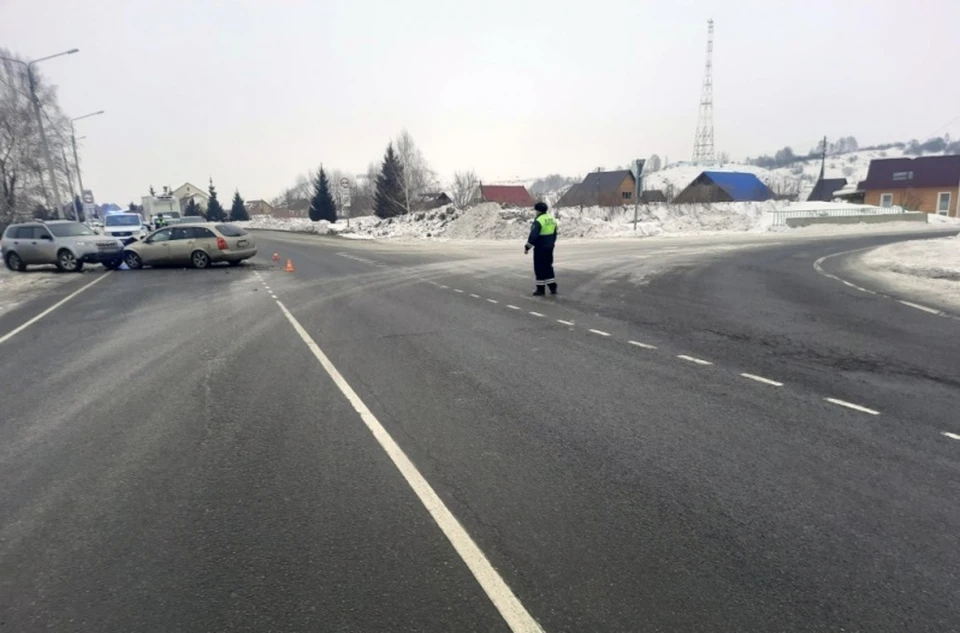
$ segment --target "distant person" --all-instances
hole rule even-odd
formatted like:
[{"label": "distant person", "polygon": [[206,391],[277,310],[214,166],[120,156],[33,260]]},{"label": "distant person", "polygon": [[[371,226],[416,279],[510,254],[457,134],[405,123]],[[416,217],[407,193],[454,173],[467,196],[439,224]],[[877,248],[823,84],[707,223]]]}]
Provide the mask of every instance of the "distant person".
[{"label": "distant person", "polygon": [[554,273],[553,264],[554,248],[557,236],[557,222],[548,212],[548,205],[543,202],[538,202],[534,207],[536,217],[532,224],[531,231],[524,249],[526,255],[532,248],[534,251],[533,260],[536,283],[536,289],[533,296],[545,296],[545,288],[549,287],[551,295],[557,295],[557,285]]}]

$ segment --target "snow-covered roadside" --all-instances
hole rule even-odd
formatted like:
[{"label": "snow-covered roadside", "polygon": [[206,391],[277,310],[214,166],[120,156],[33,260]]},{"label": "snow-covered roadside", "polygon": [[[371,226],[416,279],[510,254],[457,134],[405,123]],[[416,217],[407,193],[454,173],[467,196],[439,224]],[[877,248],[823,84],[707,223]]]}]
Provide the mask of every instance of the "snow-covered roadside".
[{"label": "snow-covered roadside", "polygon": [[859,259],[861,266],[874,277],[891,287],[895,292],[951,307],[960,311],[960,235],[945,238],[917,240],[897,243],[876,248],[863,254]]},{"label": "snow-covered roadside", "polygon": [[32,268],[23,273],[11,271],[5,267],[0,267],[0,314],[7,313],[19,305],[49,289],[76,278],[74,274],[60,273],[51,267],[37,268]]}]

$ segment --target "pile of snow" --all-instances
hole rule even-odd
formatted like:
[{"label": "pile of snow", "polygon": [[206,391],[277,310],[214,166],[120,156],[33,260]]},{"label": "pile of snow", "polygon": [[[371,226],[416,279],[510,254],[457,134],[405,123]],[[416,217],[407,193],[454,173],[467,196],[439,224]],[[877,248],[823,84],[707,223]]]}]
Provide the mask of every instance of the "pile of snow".
[{"label": "pile of snow", "polygon": [[[960,238],[951,236],[946,238],[918,240],[897,243],[876,248],[863,256],[862,261],[869,269],[931,279],[939,279],[960,282]],[[957,289],[960,293],[960,283]]]}]

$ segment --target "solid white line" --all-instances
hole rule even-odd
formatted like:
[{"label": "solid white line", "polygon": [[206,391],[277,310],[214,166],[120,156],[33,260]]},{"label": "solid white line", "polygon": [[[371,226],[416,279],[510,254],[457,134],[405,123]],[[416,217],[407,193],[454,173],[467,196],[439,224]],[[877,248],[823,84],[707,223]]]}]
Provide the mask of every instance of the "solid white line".
[{"label": "solid white line", "polygon": [[530,311],[529,314],[533,316],[540,317],[545,317],[545,315],[541,313],[533,311]]},{"label": "solid white line", "polygon": [[841,406],[855,410],[873,415],[879,415],[879,412],[853,403],[833,398],[824,398],[825,401]]},{"label": "solid white line", "polygon": [[681,359],[698,364],[703,365],[712,365],[713,363],[709,361],[686,355],[678,355],[677,358]]},{"label": "solid white line", "polygon": [[514,633],[542,633],[543,629],[526,609],[475,542],[416,467],[340,373],[330,360],[284,304],[278,301],[278,306],[320,364],[349,402],[386,453],[464,562],[506,622]]},{"label": "solid white line", "polygon": [[470,293],[469,296],[473,298],[478,298],[479,300],[480,296],[479,295],[472,293]]},{"label": "solid white line", "polygon": [[783,383],[762,377],[757,375],[746,373],[740,373],[741,376],[758,382],[778,387],[783,386]]},{"label": "solid white line", "polygon": [[521,307],[509,304],[505,307],[507,307],[510,309],[517,310],[521,310]]},{"label": "solid white line", "polygon": [[489,299],[488,297],[487,301],[493,304],[497,304],[499,303],[498,301],[494,299]]},{"label": "solid white line", "polygon": [[11,331],[0,338],[0,345],[31,325],[37,322],[81,293],[110,275],[112,271],[108,271],[101,276],[89,283],[83,286],[66,297]]},{"label": "solid white line", "polygon": [[630,339],[629,344],[642,348],[647,349],[657,349],[657,347],[655,346],[636,341]]},{"label": "solid white line", "polygon": [[454,292],[460,293],[464,293],[465,292],[461,289],[456,289],[455,287]]},{"label": "solid white line", "polygon": [[958,440],[960,440],[960,435],[949,432],[944,432],[941,434],[951,439]]},{"label": "solid white line", "polygon": [[573,326],[576,324],[573,322],[560,319],[556,319],[557,322],[568,326]]},{"label": "solid white line", "polygon": [[602,336],[609,337],[610,333],[604,331],[593,329],[589,329],[588,331],[595,334]]},{"label": "solid white line", "polygon": [[906,306],[910,307],[930,313],[939,315],[941,312],[938,310],[931,308],[918,304],[903,300],[898,300],[898,302]]}]

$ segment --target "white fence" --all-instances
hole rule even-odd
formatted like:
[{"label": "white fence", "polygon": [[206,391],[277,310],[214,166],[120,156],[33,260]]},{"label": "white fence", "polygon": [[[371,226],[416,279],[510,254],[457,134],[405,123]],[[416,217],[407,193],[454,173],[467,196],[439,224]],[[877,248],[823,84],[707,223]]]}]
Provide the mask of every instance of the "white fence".
[{"label": "white fence", "polygon": [[857,206],[849,205],[835,208],[823,208],[800,210],[793,210],[771,211],[772,226],[785,226],[788,219],[797,218],[832,217],[879,215],[905,214],[905,209],[899,206],[884,207],[868,206]]}]

